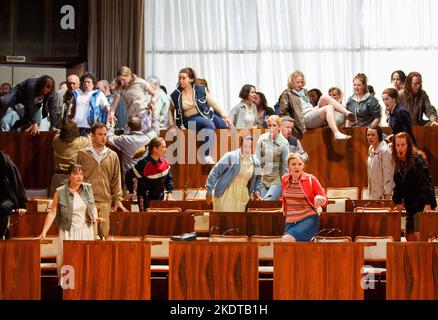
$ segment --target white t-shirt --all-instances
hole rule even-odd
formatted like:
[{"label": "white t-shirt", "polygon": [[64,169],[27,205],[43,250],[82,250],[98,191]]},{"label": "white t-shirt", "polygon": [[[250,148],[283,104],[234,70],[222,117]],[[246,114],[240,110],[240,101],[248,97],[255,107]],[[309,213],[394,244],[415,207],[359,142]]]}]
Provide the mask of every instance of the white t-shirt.
[{"label": "white t-shirt", "polygon": [[[85,94],[82,90],[78,89],[77,91],[78,95],[76,101],[76,111],[74,121],[79,128],[90,128],[88,121],[89,112],[90,106],[90,101],[92,94],[96,91],[91,91]],[[96,101],[96,105],[105,106],[109,105],[108,101],[104,94],[100,92]]]}]

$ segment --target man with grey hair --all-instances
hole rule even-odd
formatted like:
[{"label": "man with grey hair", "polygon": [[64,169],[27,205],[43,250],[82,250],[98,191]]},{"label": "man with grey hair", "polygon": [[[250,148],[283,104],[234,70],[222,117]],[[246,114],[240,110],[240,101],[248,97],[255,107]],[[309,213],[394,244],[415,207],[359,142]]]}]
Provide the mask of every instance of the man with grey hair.
[{"label": "man with grey hair", "polygon": [[[122,129],[126,131],[127,127],[127,124],[128,120],[126,106],[124,100],[125,99],[120,99],[115,111],[115,116],[117,120],[114,126],[115,129]],[[97,82],[97,88],[104,93],[110,105],[113,103],[115,96],[111,91],[111,87],[110,83],[106,80],[101,80]]]},{"label": "man with grey hair", "polygon": [[52,125],[58,129],[62,128],[69,118],[70,112],[75,104],[75,98],[73,94],[75,90],[79,89],[80,85],[80,78],[76,74],[72,74],[67,77],[66,82],[67,86],[67,90],[58,90],[57,93],[57,123]]},{"label": "man with grey hair", "polygon": [[157,93],[159,97],[158,101],[156,102],[155,115],[159,122],[160,129],[165,130],[169,127],[168,122],[167,116],[170,105],[170,100],[166,93],[162,90],[160,86],[160,81],[158,77],[152,76],[147,76],[146,80],[153,88]]},{"label": "man with grey hair", "polygon": [[289,116],[284,116],[282,117],[281,118],[281,132],[284,137],[288,140],[289,144],[289,149],[290,153],[296,153],[300,154],[301,157],[305,163],[308,163],[309,159],[308,155],[304,150],[298,138],[294,136],[293,135],[294,123],[295,123],[294,119]]}]

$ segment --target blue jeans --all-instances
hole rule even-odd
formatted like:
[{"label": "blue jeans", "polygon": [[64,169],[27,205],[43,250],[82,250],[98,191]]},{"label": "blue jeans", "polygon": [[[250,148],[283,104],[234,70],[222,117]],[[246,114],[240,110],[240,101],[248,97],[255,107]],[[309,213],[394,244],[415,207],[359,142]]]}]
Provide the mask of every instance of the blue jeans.
[{"label": "blue jeans", "polygon": [[304,219],[293,223],[285,223],[285,234],[289,234],[295,238],[297,242],[307,242],[311,240],[318,232],[320,223],[319,216],[315,214]]},{"label": "blue jeans", "polygon": [[265,187],[264,186],[261,190],[261,195],[265,201],[276,201],[280,198],[282,190],[282,186],[280,185],[274,184],[268,189]]},{"label": "blue jeans", "polygon": [[19,114],[12,108],[8,108],[8,109],[3,117],[0,121],[1,131],[6,132],[10,131],[14,125],[20,118]]},{"label": "blue jeans", "polygon": [[200,131],[204,129],[207,130],[211,130],[207,134],[205,141],[207,148],[206,155],[210,156],[212,155],[213,147],[215,139],[214,138],[216,129],[227,129],[228,127],[224,120],[219,115],[215,113],[212,121],[198,114],[187,118],[183,118],[183,124],[185,128],[190,129],[195,129],[196,131]]}]

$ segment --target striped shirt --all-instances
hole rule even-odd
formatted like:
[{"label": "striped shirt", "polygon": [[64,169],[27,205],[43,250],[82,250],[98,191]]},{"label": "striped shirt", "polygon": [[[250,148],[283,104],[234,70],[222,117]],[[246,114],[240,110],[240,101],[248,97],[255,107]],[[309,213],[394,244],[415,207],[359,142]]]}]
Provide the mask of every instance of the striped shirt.
[{"label": "striped shirt", "polygon": [[286,189],[284,195],[286,202],[285,214],[286,218],[286,223],[291,223],[299,221],[304,219],[316,213],[309,203],[301,187],[298,182],[296,183],[290,183]]}]

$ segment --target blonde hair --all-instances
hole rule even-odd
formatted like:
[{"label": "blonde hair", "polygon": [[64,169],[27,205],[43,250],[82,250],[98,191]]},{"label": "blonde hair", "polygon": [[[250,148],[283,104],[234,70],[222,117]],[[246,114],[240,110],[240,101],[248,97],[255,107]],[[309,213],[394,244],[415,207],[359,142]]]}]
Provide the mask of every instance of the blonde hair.
[{"label": "blonde hair", "polygon": [[339,102],[342,103],[343,97],[343,93],[341,89],[337,87],[331,87],[328,91],[329,96],[331,92],[336,91],[337,95],[338,95],[340,100]]},{"label": "blonde hair", "polygon": [[[123,76],[130,77],[131,79],[129,83],[129,87],[133,82],[139,78],[134,74],[130,68],[126,66],[123,66],[119,68],[117,72],[117,77],[119,76]],[[122,88],[121,84],[118,84],[117,86],[118,90],[121,86]]]},{"label": "blonde hair", "polygon": [[303,159],[300,154],[296,153],[292,153],[287,157],[286,164],[287,162],[287,167],[289,167],[290,160],[291,161],[297,159],[299,159],[304,165],[305,163]]},{"label": "blonde hair", "polygon": [[281,118],[277,115],[271,115],[268,119],[267,121],[271,120],[272,121],[276,122],[276,123],[280,128],[281,124]]},{"label": "blonde hair", "polygon": [[298,77],[302,77],[303,79],[303,88],[306,84],[306,82],[304,74],[301,71],[297,70],[296,70],[289,76],[288,81],[288,88],[292,89],[293,88],[293,84]]}]

